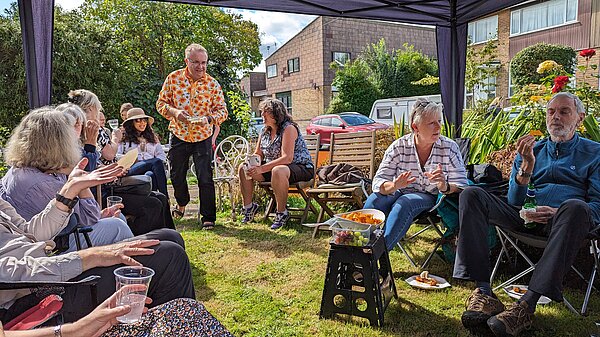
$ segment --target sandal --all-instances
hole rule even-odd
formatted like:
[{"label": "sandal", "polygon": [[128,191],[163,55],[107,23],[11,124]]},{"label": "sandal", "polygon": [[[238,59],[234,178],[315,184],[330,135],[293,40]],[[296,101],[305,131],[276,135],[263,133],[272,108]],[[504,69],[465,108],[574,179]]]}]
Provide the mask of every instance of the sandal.
[{"label": "sandal", "polygon": [[211,230],[215,228],[215,223],[213,222],[204,222],[202,225],[201,229],[204,230]]},{"label": "sandal", "polygon": [[172,211],[172,215],[173,219],[181,219],[184,215],[184,211],[179,210],[178,208],[174,208]]}]

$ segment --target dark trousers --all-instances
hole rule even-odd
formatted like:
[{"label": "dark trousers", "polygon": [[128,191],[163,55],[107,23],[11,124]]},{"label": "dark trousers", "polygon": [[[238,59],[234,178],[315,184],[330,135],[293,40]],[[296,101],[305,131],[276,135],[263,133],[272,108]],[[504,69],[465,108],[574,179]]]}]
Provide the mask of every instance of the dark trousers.
[{"label": "dark trousers", "polygon": [[151,192],[149,196],[145,196],[132,194],[124,194],[120,193],[115,195],[122,196],[124,207],[122,210],[123,214],[132,216],[134,221],[127,221],[134,235],[139,235],[144,234],[156,229],[165,228],[175,229],[172,217],[170,213],[168,198],[163,194],[159,192]]},{"label": "dark trousers", "polygon": [[[460,230],[453,276],[457,278],[484,282],[490,280],[491,268],[487,236],[489,224],[513,231],[525,231],[524,222],[519,215],[519,208],[511,205],[499,198],[478,187],[468,187],[460,194],[459,203],[459,214]],[[562,287],[563,279],[573,263],[577,254],[593,225],[588,204],[580,200],[570,199],[562,203],[553,217],[545,228],[549,234],[546,248],[534,271],[529,284],[529,289],[546,296],[556,301],[562,301]]]},{"label": "dark trousers", "polygon": [[216,221],[216,214],[215,191],[211,162],[212,158],[212,146],[210,137],[203,141],[191,143],[183,141],[171,134],[170,141],[170,149],[168,155],[168,159],[171,167],[170,174],[176,200],[178,205],[185,206],[190,202],[190,196],[187,181],[187,172],[189,168],[189,159],[192,155],[198,181],[200,202],[200,213],[202,217],[202,222],[212,222]]},{"label": "dark trousers", "polygon": [[134,175],[147,175],[151,177],[152,181],[152,189],[160,192],[168,197],[167,182],[166,174],[164,164],[162,160],[158,158],[154,158],[150,159],[136,162],[129,170],[127,175],[131,176]]},{"label": "dark trousers", "polygon": [[[130,240],[145,239],[157,239],[161,241],[158,245],[151,247],[155,251],[152,255],[133,257],[139,262],[155,271],[148,290],[148,296],[154,301],[148,306],[153,307],[178,298],[190,298],[195,299],[195,295],[190,265],[185,250],[183,239],[178,232],[168,229],[161,229],[139,236],[130,239]],[[64,302],[62,311],[65,322],[73,322],[85,316],[116,291],[115,277],[113,273],[115,269],[124,265],[114,265],[116,266],[95,268],[86,271],[71,280],[79,280],[92,275],[102,276],[97,285],[98,303],[95,303],[91,297],[90,288],[86,286],[70,287],[65,288],[65,293],[61,295]],[[35,295],[31,294],[19,299],[7,310],[0,310],[0,318],[5,323],[39,302]]]}]

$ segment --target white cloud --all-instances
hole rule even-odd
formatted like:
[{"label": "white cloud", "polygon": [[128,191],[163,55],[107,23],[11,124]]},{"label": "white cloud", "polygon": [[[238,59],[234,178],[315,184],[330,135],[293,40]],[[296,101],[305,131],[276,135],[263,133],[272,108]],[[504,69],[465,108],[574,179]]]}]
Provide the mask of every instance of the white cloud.
[{"label": "white cloud", "polygon": [[84,1],[85,0],[55,0],[55,5],[60,5],[64,10],[68,10],[69,11],[74,9],[82,5]]},{"label": "white cloud", "polygon": [[[261,42],[260,50],[263,56],[266,57],[271,54],[298,33],[315,18],[315,16],[274,12],[232,9],[231,12],[242,15],[244,19],[251,21],[258,25]],[[256,67],[253,71],[265,71],[265,64],[263,59],[260,65]]]}]

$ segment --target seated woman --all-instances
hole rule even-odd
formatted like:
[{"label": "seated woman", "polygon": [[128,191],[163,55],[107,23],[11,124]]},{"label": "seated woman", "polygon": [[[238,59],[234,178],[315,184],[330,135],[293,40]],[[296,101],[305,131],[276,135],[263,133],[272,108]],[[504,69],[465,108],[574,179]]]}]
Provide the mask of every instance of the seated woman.
[{"label": "seated woman", "polygon": [[168,197],[166,172],[165,171],[164,163],[166,156],[158,138],[151,127],[154,121],[153,117],[145,115],[145,112],[140,108],[132,108],[127,111],[127,118],[123,124],[125,130],[122,141],[118,145],[117,157],[121,156],[134,149],[138,148],[138,153],[137,162],[128,170],[128,175],[149,175],[152,179],[152,187]]},{"label": "seated woman", "polygon": [[[133,219],[129,221],[130,228],[135,235],[143,234],[155,229],[164,228],[169,228],[174,229],[174,225],[169,208],[169,201],[166,195],[153,191],[148,196],[129,193],[115,192],[114,194],[123,198],[124,207],[122,213]],[[74,90],[69,93],[69,101],[78,105],[86,114],[86,118],[96,121],[98,117],[98,111],[103,111],[102,106],[97,96],[93,93],[87,90]],[[106,164],[114,161],[118,146],[122,136],[122,130],[118,129],[113,131],[112,139],[107,135],[100,131],[97,138],[97,142],[98,146],[101,150],[101,158],[97,164]],[[130,104],[126,103],[121,108],[121,113],[125,112],[130,108]],[[103,198],[107,195],[109,190],[103,188]],[[87,171],[92,170],[97,166],[86,167]],[[112,153],[113,157],[107,156]],[[114,154],[112,149],[114,145]]]},{"label": "seated woman", "polygon": [[73,117],[75,124],[73,125],[77,138],[79,138],[82,145],[82,156],[88,159],[88,164],[85,171],[91,171],[96,168],[99,158],[99,154],[96,148],[96,142],[100,126],[94,121],[88,121],[84,113],[80,107],[71,103],[65,103],[57,106],[56,110],[61,111],[65,114]]},{"label": "seated woman", "polygon": [[[47,108],[32,111],[24,118],[14,131],[8,142],[6,152],[6,161],[11,167],[0,182],[0,197],[10,203],[22,217],[28,220],[43,210],[49,202],[67,181],[68,175],[81,158],[81,152],[78,138],[73,129],[75,120],[59,111]],[[93,245],[105,245],[121,241],[133,237],[132,231],[123,220],[115,216],[119,214],[119,210],[117,206],[101,210],[89,188],[81,191],[78,204],[73,209],[84,226],[94,226],[90,236]],[[69,252],[75,249],[75,239],[72,235],[69,239]]]},{"label": "seated woman", "polygon": [[288,114],[286,106],[280,100],[268,98],[260,103],[259,108],[264,121],[265,127],[259,138],[254,154],[260,156],[262,164],[245,170],[242,164],[238,170],[244,206],[244,213],[243,224],[252,221],[258,208],[257,204],[252,202],[253,186],[254,181],[260,182],[267,181],[271,182],[277,205],[277,211],[271,229],[277,229],[285,225],[289,218],[286,206],[289,184],[314,179],[314,166],[309,151],[296,123],[293,122],[292,117]]},{"label": "seated woman", "polygon": [[373,192],[366,201],[364,208],[376,208],[387,214],[384,232],[385,240],[388,250],[392,250],[398,241],[404,237],[416,216],[434,206],[437,198],[438,192],[447,194],[457,192],[459,186],[467,186],[466,171],[458,145],[452,140],[440,135],[442,114],[442,105],[419,97],[415,103],[409,117],[411,128],[413,132],[400,138],[392,143],[387,150],[373,180]]}]

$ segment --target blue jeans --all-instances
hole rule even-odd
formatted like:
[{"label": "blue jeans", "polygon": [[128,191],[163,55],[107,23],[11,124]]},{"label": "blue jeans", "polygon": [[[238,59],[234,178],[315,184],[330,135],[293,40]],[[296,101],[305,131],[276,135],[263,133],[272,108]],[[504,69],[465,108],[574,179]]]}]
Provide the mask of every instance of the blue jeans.
[{"label": "blue jeans", "polygon": [[128,174],[129,176],[136,175],[149,175],[152,179],[152,189],[157,190],[162,193],[168,197],[167,185],[167,181],[166,176],[164,165],[161,159],[157,158],[154,158],[137,162],[129,169]]},{"label": "blue jeans", "polygon": [[415,217],[434,206],[437,198],[438,197],[428,193],[412,193],[404,194],[398,191],[387,196],[377,192],[371,194],[365,202],[364,208],[372,208],[380,210],[386,214],[386,220],[384,230],[384,235],[387,248],[390,252],[399,240],[403,238],[410,227]]}]

